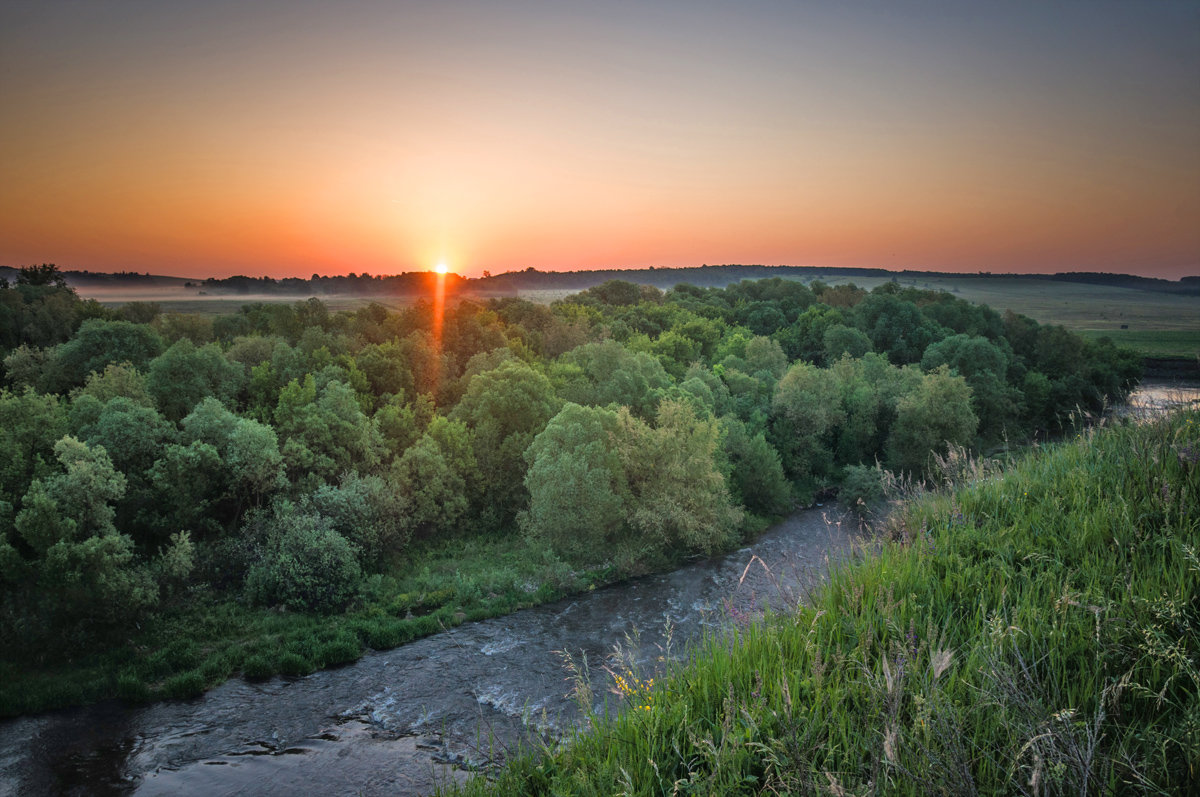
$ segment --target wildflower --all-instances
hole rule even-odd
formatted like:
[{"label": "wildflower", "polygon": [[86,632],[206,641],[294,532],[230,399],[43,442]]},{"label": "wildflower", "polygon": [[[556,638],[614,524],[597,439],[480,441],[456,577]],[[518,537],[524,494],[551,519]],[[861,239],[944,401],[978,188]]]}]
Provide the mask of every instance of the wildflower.
[{"label": "wildflower", "polygon": [[612,691],[627,700],[632,702],[635,697],[639,702],[633,704],[635,708],[643,710],[650,710],[653,699],[652,691],[654,683],[653,677],[644,681],[636,677],[631,670],[626,669],[624,675],[609,670],[614,680],[615,687]]}]

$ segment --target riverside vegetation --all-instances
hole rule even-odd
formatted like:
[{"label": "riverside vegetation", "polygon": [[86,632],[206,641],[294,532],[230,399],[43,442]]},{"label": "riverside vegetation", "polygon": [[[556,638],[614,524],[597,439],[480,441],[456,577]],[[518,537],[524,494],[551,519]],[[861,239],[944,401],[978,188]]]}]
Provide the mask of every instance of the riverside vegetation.
[{"label": "riverside vegetation", "polygon": [[[130,304],[115,311],[77,298],[52,265],[21,269],[14,284],[0,283],[0,597],[0,714],[11,715],[116,696],[131,700],[192,696],[232,675],[302,674],[471,619],[494,615],[733,546],[794,506],[838,485],[851,499],[878,491],[878,461],[895,473],[916,476],[951,445],[990,449],[1011,438],[1062,431],[1073,408],[1097,410],[1135,384],[1139,359],[1127,351],[939,293],[884,285],[872,291],[771,279],[714,289],[680,285],[669,292],[613,281],[546,306],[520,300],[421,302],[394,312],[377,305],[332,314],[321,301],[250,305],[228,315],[163,314],[154,305]],[[432,298],[437,277],[425,275]]]},{"label": "riverside vegetation", "polygon": [[[629,670],[612,677],[626,709],[613,719],[590,714],[591,726],[554,749],[517,758],[490,780],[476,779],[460,792],[539,795],[664,794],[1181,794],[1193,792],[1200,774],[1200,413],[1194,409],[1142,424],[1089,430],[1002,467],[957,455],[942,459],[949,477],[940,488],[905,503],[886,523],[889,541],[863,559],[839,569],[811,604],[763,623],[717,633],[704,642],[693,661],[650,684]],[[582,679],[577,686],[584,693],[597,686]]]}]

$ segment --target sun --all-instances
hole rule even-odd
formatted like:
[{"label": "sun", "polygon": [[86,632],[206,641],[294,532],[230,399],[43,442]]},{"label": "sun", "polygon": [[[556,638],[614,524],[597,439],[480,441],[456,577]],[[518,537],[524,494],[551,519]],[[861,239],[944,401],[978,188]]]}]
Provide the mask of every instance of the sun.
[{"label": "sun", "polygon": [[436,274],[445,275],[448,271],[448,266],[444,263],[438,263],[435,267]]}]

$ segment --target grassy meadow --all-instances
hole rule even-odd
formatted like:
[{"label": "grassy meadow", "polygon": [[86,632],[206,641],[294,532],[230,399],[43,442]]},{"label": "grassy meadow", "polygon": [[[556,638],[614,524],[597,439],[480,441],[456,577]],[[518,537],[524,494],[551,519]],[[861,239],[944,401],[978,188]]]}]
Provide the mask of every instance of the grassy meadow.
[{"label": "grassy meadow", "polygon": [[901,505],[885,524],[887,543],[836,574],[810,607],[707,639],[695,660],[651,686],[637,672],[619,670],[613,683],[577,682],[581,695],[607,689],[624,695],[628,705],[616,720],[591,716],[591,725],[561,746],[528,755],[461,788],[467,794],[591,795],[612,794],[987,794],[1186,793],[1200,775],[1200,416],[1195,410],[1144,424],[1118,423],[1045,448],[1006,466],[951,456],[943,471],[948,485]]}]

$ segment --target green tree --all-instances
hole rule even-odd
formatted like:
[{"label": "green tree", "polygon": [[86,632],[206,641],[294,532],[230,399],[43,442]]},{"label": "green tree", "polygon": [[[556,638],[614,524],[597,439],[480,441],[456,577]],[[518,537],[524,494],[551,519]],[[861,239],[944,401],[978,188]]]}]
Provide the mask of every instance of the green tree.
[{"label": "green tree", "polygon": [[499,368],[479,375],[472,379],[463,398],[450,415],[450,419],[464,422],[473,432],[475,458],[478,468],[478,504],[488,525],[500,526],[512,521],[529,498],[523,484],[526,465],[523,454],[534,438],[557,412],[561,404],[547,378],[523,363],[506,362]]},{"label": "green tree", "polygon": [[236,363],[229,362],[216,344],[208,344],[198,348],[187,338],[179,340],[149,364],[147,387],[164,416],[173,421],[180,421],[202,399],[212,396],[229,405],[238,392],[243,371]]},{"label": "green tree", "polygon": [[396,565],[413,529],[408,504],[403,495],[384,479],[373,475],[363,476],[353,472],[345,475],[338,486],[323,485],[312,495],[312,505],[318,513],[329,520],[333,530],[359,549],[359,558],[367,570],[379,571],[389,564]]},{"label": "green tree", "polygon": [[618,417],[616,411],[567,403],[537,436],[524,454],[528,467],[524,482],[530,494],[529,508],[520,515],[521,530],[536,548],[548,547],[568,561],[577,564],[586,564],[604,559],[618,542],[625,523],[624,515],[628,499],[625,472],[613,442],[618,429]]},{"label": "green tree", "polygon": [[989,442],[1001,439],[1006,431],[1018,430],[1021,393],[1006,382],[1013,355],[1006,345],[994,343],[983,337],[961,334],[947,338],[928,347],[921,361],[921,367],[928,372],[944,365],[965,378],[972,391],[972,406],[980,422],[979,434],[982,439]]},{"label": "green tree", "polygon": [[187,445],[172,444],[165,447],[160,457],[148,471],[149,486],[154,499],[147,511],[152,519],[147,521],[159,530],[163,536],[182,531],[200,534],[213,534],[221,529],[215,515],[213,504],[222,497],[225,479],[223,464],[217,449],[204,442],[194,441]]},{"label": "green tree", "polygon": [[833,363],[845,355],[855,358],[860,358],[870,351],[872,346],[870,338],[860,330],[843,324],[833,324],[826,328],[823,338],[824,362]]},{"label": "green tree", "polygon": [[10,286],[6,280],[0,279],[0,357],[24,345],[34,349],[51,347],[68,340],[84,318],[108,315],[107,311],[92,300],[82,302],[66,284],[64,276],[51,263],[19,269],[15,285]]},{"label": "green tree", "polygon": [[858,325],[870,337],[874,351],[886,354],[891,362],[898,365],[918,363],[929,345],[947,336],[949,332],[934,321],[924,316],[915,304],[888,293],[877,291],[868,296],[855,307],[854,314]]},{"label": "green tree", "polygon": [[744,423],[731,415],[720,419],[723,439],[723,451],[729,466],[729,487],[732,501],[742,505],[753,514],[765,517],[782,516],[791,506],[791,491],[786,479],[779,454],[770,445],[761,431],[752,435]]},{"label": "green tree", "polygon": [[834,325],[845,325],[845,317],[840,309],[823,304],[815,304],[804,310],[791,325],[778,330],[772,335],[780,344],[789,360],[801,359],[821,365],[826,363],[825,333]]},{"label": "green tree", "polygon": [[13,545],[0,558],[9,568],[4,579],[23,588],[18,601],[50,628],[79,628],[84,622],[105,626],[136,618],[139,613],[157,602],[158,590],[147,568],[135,558],[133,539],[116,531],[113,504],[124,495],[125,478],[115,470],[103,447],[91,447],[71,437],[63,437],[55,446],[55,454],[64,472],[32,482],[14,522],[16,531],[28,554],[20,556]]},{"label": "green tree", "polygon": [[397,397],[402,401],[406,396],[413,397],[415,384],[413,375],[401,346],[392,340],[381,344],[370,344],[364,347],[355,355],[358,368],[365,374],[373,393],[377,396],[388,396]]},{"label": "green tree", "polygon": [[645,352],[633,352],[613,340],[580,346],[563,355],[552,372],[560,388],[559,393],[565,399],[582,405],[601,406],[612,404],[629,407],[641,417],[652,417],[662,392],[671,384],[671,380],[659,361]]},{"label": "green tree", "polygon": [[386,452],[385,458],[390,461],[402,455],[422,434],[436,413],[436,408],[428,395],[419,395],[410,403],[404,403],[402,397],[392,396],[378,408],[373,417],[379,429]]},{"label": "green tree", "polygon": [[163,418],[155,409],[138,404],[125,397],[115,397],[102,405],[90,395],[81,395],[72,403],[71,414],[72,426],[79,437],[92,446],[103,446],[117,468],[129,478],[140,479],[160,455],[165,445],[176,441],[178,434],[174,426]]},{"label": "green tree", "polygon": [[51,369],[55,354],[54,349],[38,348],[22,343],[3,358],[3,371],[7,384],[19,392],[25,389],[31,389],[41,392],[53,392],[54,378]]},{"label": "green tree", "polygon": [[785,469],[792,479],[802,481],[828,474],[832,461],[831,446],[835,427],[843,423],[845,419],[838,382],[833,372],[804,362],[797,362],[791,366],[778,383],[772,400],[771,443],[781,455]]},{"label": "green tree", "polygon": [[319,389],[311,373],[302,380],[293,380],[281,391],[275,414],[275,427],[284,438],[283,452],[285,460],[298,476],[310,476],[327,483],[336,482],[343,472],[354,470],[369,472],[380,464],[384,448],[378,428],[363,412],[353,388],[339,381],[332,381]]},{"label": "green tree", "polygon": [[103,404],[114,398],[121,397],[126,398],[136,404],[147,407],[155,408],[155,401],[148,390],[146,377],[129,363],[111,363],[104,368],[103,372],[93,372],[88,376],[84,386],[72,392],[72,397],[76,398],[81,395],[91,395]]},{"label": "green tree", "polygon": [[[254,420],[237,416],[212,397],[202,400],[181,423],[183,442],[188,445],[204,444],[215,450],[220,460],[220,478],[214,499],[214,511],[222,522],[231,523],[237,520],[247,502],[260,507],[266,497],[286,484],[283,459],[274,429]],[[198,476],[206,481],[208,476]]]},{"label": "green tree", "polygon": [[433,418],[420,438],[394,462],[391,471],[391,480],[399,493],[405,497],[408,514],[414,530],[424,537],[451,535],[469,509],[469,487],[478,477],[471,432],[464,423],[438,416]]},{"label": "green tree", "polygon": [[56,391],[63,391],[83,384],[90,373],[103,371],[108,364],[125,362],[142,371],[163,351],[163,341],[156,331],[147,325],[97,319],[89,319],[82,324],[72,339],[58,347],[51,365],[50,386]]},{"label": "green tree", "polygon": [[266,539],[260,561],[249,569],[246,579],[246,590],[251,601],[263,605],[281,605],[293,610],[315,612],[333,612],[343,609],[356,598],[362,575],[354,546],[335,531],[331,520],[313,512],[304,512],[289,504],[278,507],[267,524]]},{"label": "green tree", "polygon": [[924,377],[916,390],[900,399],[897,405],[897,416],[888,441],[889,464],[892,469],[912,473],[920,473],[927,467],[933,454],[945,455],[950,445],[969,446],[975,434],[978,420],[972,409],[970,388],[963,378],[951,375],[947,367],[943,366]]},{"label": "green tree", "polygon": [[[55,466],[54,445],[67,431],[66,412],[60,399],[55,396],[40,394],[28,389],[18,394],[0,389],[0,504],[16,507],[34,479],[47,476]],[[12,521],[7,512],[0,511],[0,532]]]},{"label": "green tree", "polygon": [[688,404],[665,400],[659,407],[656,426],[652,428],[634,417],[626,410],[619,411],[618,453],[627,478],[630,497],[626,512],[626,522],[631,532],[633,562],[643,562],[666,551],[678,550],[710,553],[730,543],[741,520],[741,513],[731,505],[727,485],[716,463],[720,435],[717,420],[710,418],[698,418]]}]

